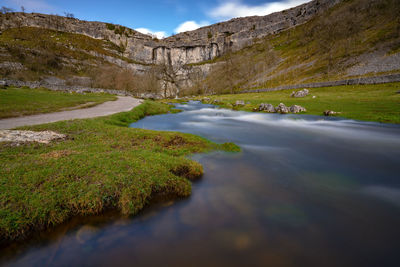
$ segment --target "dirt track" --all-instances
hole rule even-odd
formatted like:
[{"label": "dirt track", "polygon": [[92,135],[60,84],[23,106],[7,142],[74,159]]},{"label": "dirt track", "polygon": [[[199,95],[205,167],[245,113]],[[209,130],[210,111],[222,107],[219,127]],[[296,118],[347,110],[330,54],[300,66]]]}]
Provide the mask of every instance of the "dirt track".
[{"label": "dirt track", "polygon": [[138,99],[130,97],[121,97],[120,95],[116,101],[111,101],[103,103],[94,107],[74,110],[43,114],[12,118],[4,119],[0,120],[0,129],[12,129],[17,127],[42,124],[65,120],[78,119],[90,118],[104,116],[126,111],[128,111],[137,106],[142,102]]}]

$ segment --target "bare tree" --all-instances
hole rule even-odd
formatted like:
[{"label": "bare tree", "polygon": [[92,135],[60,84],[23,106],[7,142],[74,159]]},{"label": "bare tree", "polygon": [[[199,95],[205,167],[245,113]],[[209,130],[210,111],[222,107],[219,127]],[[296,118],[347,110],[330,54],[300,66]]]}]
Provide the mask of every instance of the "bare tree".
[{"label": "bare tree", "polygon": [[74,14],[73,13],[65,12],[64,13],[65,17],[70,18],[75,18]]},{"label": "bare tree", "polygon": [[164,59],[163,63],[158,66],[158,70],[159,78],[163,83],[164,89],[164,96],[166,96],[168,87],[169,84],[175,87],[175,98],[179,97],[181,90],[181,81],[185,71],[189,68],[186,66],[181,53],[178,58],[174,63],[173,63],[169,52],[167,55],[167,60]]},{"label": "bare tree", "polygon": [[0,10],[0,13],[4,14],[14,12],[14,9],[3,6],[2,7]]},{"label": "bare tree", "polygon": [[25,9],[26,10],[24,6],[21,6],[21,9],[22,13],[25,13]]}]

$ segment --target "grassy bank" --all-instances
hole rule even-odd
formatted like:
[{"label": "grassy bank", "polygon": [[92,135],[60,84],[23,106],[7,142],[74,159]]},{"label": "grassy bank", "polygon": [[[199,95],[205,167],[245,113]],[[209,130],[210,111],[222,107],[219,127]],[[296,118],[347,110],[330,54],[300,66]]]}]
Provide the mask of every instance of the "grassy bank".
[{"label": "grassy bank", "polygon": [[63,222],[76,215],[88,215],[100,213],[107,209],[117,209],[126,215],[133,215],[145,206],[153,196],[161,194],[178,197],[188,197],[191,192],[191,184],[188,179],[198,178],[202,173],[202,166],[185,157],[191,153],[204,152],[216,149],[231,150],[238,150],[237,146],[230,144],[219,145],[193,135],[170,132],[153,131],[141,129],[132,129],[124,126],[145,116],[168,112],[170,107],[160,103],[146,102],[131,111],[100,118],[81,120],[67,121],[24,128],[37,131],[50,130],[69,135],[66,141],[54,142],[48,145],[35,143],[18,146],[13,146],[9,143],[0,143],[0,239],[4,242],[25,237],[31,233]]},{"label": "grassy bank", "polygon": [[75,106],[86,107],[93,106],[107,101],[116,100],[115,96],[103,94],[96,94],[92,93],[83,95],[83,94],[68,93],[52,91],[44,89],[38,89],[20,88],[11,87],[4,89],[0,89],[0,119],[5,118],[22,116],[42,113],[46,113],[59,111],[68,108],[77,107]]},{"label": "grassy bank", "polygon": [[347,86],[341,86],[309,89],[310,95],[304,98],[293,98],[289,96],[293,90],[286,90],[270,92],[241,94],[220,95],[210,96],[212,100],[222,100],[221,107],[232,108],[236,100],[243,100],[250,103],[242,107],[235,107],[235,109],[250,111],[258,107],[260,103],[269,103],[276,106],[280,103],[284,103],[287,107],[296,104],[304,107],[308,110],[304,114],[322,115],[324,110],[333,110],[341,113],[340,116],[347,118],[358,120],[372,121],[390,123],[400,123],[400,94],[396,92],[400,91],[400,83],[390,83],[386,84]]}]

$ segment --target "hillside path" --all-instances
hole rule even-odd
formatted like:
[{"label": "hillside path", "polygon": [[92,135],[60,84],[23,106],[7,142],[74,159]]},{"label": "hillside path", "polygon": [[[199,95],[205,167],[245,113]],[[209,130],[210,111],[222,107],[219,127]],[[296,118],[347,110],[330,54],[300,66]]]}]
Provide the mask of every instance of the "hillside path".
[{"label": "hillside path", "polygon": [[90,108],[81,109],[51,113],[41,114],[19,117],[3,119],[0,120],[0,129],[11,129],[22,126],[26,126],[42,124],[66,120],[90,118],[104,116],[126,111],[128,111],[137,106],[143,101],[132,97],[127,97],[118,96],[118,99],[114,101],[109,101]]}]

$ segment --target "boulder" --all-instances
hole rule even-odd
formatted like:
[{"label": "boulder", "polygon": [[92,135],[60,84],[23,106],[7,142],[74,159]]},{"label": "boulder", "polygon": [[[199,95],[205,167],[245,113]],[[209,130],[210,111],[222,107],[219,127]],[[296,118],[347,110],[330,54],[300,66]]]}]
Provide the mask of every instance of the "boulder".
[{"label": "boulder", "polygon": [[294,91],[292,92],[291,97],[299,98],[304,97],[308,95],[309,95],[309,91],[308,89],[305,89],[295,92]]},{"label": "boulder", "polygon": [[139,97],[143,99],[147,99],[156,100],[162,99],[162,97],[156,94],[152,93],[141,93]]},{"label": "boulder", "polygon": [[307,110],[303,107],[298,105],[293,105],[289,108],[290,112],[295,113],[305,112]]},{"label": "boulder", "polygon": [[334,116],[340,114],[340,112],[336,112],[331,110],[326,110],[322,113],[326,116]]},{"label": "boulder", "polygon": [[276,111],[273,105],[271,104],[269,104],[261,103],[259,107],[259,111],[265,111],[271,113],[275,113]]},{"label": "boulder", "polygon": [[235,102],[235,106],[244,106],[245,104],[246,103],[242,100],[238,100]]},{"label": "boulder", "polygon": [[47,144],[54,140],[64,140],[68,137],[66,135],[57,133],[52,131],[47,131],[37,132],[31,131],[9,130],[0,130],[0,142],[11,142],[15,144],[19,144],[27,142],[34,142],[43,143]]},{"label": "boulder", "polygon": [[289,113],[289,109],[282,103],[281,103],[276,107],[275,108],[276,112],[283,114],[285,114]]}]

